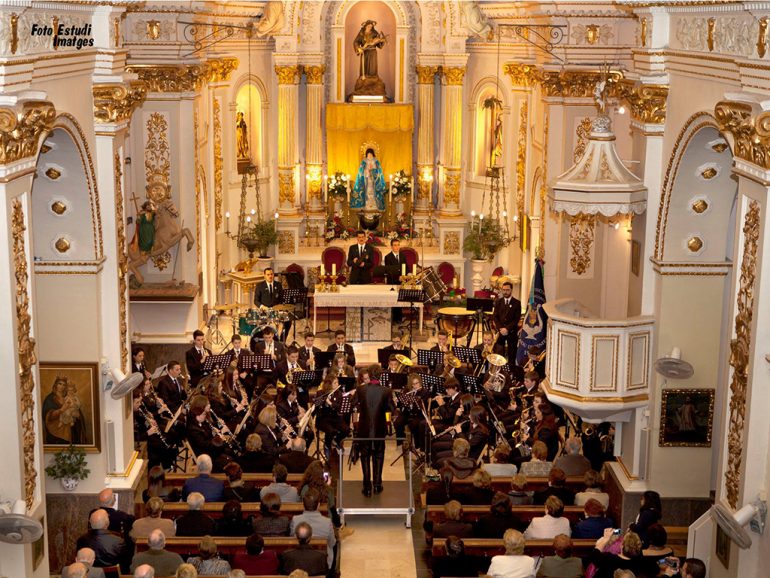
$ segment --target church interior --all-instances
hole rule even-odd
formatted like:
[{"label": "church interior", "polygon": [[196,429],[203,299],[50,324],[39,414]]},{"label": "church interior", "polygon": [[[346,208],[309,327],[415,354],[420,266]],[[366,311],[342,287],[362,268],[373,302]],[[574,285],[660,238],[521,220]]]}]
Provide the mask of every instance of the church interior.
[{"label": "church interior", "polygon": [[0,434],[7,459],[0,477],[0,577],[302,576],[427,578],[444,576],[761,578],[770,566],[770,531],[766,531],[770,428],[770,246],[763,252],[770,193],[770,2],[687,0],[337,0],[327,1],[28,0],[0,2],[0,250],[0,312],[11,335],[0,341],[0,361],[13,372],[0,391]]}]

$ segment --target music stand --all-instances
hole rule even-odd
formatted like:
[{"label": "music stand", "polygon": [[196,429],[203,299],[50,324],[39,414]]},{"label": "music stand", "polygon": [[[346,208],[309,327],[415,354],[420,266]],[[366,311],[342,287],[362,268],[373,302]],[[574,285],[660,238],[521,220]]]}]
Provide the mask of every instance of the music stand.
[{"label": "music stand", "polygon": [[443,377],[426,374],[417,374],[420,375],[423,388],[430,392],[431,398],[439,394],[443,395],[446,391],[444,385],[445,380]]},{"label": "music stand", "polygon": [[318,386],[322,380],[323,370],[317,370],[315,371],[298,371],[293,374],[293,383],[304,388],[307,390],[311,387]]},{"label": "music stand", "polygon": [[253,355],[249,356],[244,356],[244,368],[247,367],[246,362],[250,363],[250,368],[258,370],[271,372],[274,367],[274,363],[270,355]]},{"label": "music stand", "polygon": [[408,374],[404,373],[393,373],[385,370],[381,375],[380,379],[380,383],[394,390],[402,390],[407,386]]},{"label": "music stand", "polygon": [[[480,336],[484,329],[484,312],[492,312],[494,307],[494,299],[488,298],[468,298],[467,301],[466,309],[475,311],[477,319],[473,332],[469,334],[467,343],[469,346],[474,334],[476,334],[476,342],[478,345]],[[477,332],[478,328],[481,331]]]},{"label": "music stand", "polygon": [[315,364],[316,370],[322,370],[331,367],[336,351],[322,351],[314,355],[315,360]]},{"label": "music stand", "polygon": [[342,415],[349,415],[352,411],[352,398],[349,396],[343,396],[341,400],[339,413]]},{"label": "music stand", "polygon": [[477,349],[469,347],[455,346],[453,349],[453,354],[457,357],[463,362],[475,366],[481,363],[481,358],[480,353]]},{"label": "music stand", "polygon": [[352,377],[347,377],[339,376],[337,379],[340,385],[343,392],[347,393],[355,389],[356,385],[356,378]]},{"label": "music stand", "polygon": [[414,306],[415,303],[423,303],[425,300],[425,292],[421,289],[409,289],[399,288],[397,298],[397,302],[409,302],[410,311],[408,327],[409,339],[409,349],[412,350],[412,338],[414,317],[416,310]]},{"label": "music stand", "polygon": [[391,356],[397,353],[401,353],[395,350],[382,348],[378,348],[377,353],[378,362],[382,368],[388,368],[390,354]]},{"label": "music stand", "polygon": [[414,390],[409,392],[396,392],[396,397],[400,405],[404,407],[410,407],[417,403],[417,398],[418,390]]},{"label": "music stand", "polygon": [[292,314],[294,320],[293,327],[292,340],[296,342],[296,326],[297,324],[296,305],[301,304],[305,305],[307,299],[308,289],[304,287],[303,288],[293,289],[287,289],[283,290],[283,303],[289,305],[293,305],[294,307]]},{"label": "music stand", "polygon": [[418,365],[426,366],[430,368],[433,372],[439,364],[443,366],[444,360],[444,352],[420,349],[417,353],[418,359]]},{"label": "music stand", "polygon": [[481,376],[477,376],[465,374],[457,374],[458,379],[465,392],[477,395],[475,394],[482,395],[484,392],[483,386],[481,380]]},{"label": "music stand", "polygon": [[209,373],[218,367],[218,368],[223,370],[228,367],[231,358],[231,354],[227,354],[211,355],[206,358],[203,364],[203,370],[204,374]]}]

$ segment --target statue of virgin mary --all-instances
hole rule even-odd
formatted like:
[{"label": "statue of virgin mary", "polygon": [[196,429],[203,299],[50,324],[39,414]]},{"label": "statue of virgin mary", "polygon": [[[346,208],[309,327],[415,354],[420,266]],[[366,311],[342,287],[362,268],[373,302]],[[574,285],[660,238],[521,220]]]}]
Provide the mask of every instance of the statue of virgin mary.
[{"label": "statue of virgin mary", "polygon": [[365,158],[361,161],[353,189],[351,194],[350,207],[355,209],[376,210],[385,210],[385,199],[386,185],[381,166],[372,148],[368,148],[365,154]]}]

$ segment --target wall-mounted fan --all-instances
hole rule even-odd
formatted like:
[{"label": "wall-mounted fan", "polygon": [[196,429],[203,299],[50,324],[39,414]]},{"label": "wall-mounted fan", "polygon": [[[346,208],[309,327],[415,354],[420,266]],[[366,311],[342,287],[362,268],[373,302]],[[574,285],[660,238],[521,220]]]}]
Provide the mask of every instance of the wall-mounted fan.
[{"label": "wall-mounted fan", "polygon": [[711,507],[710,512],[713,518],[727,535],[742,549],[748,549],[752,543],[752,538],[745,528],[747,524],[751,523],[751,529],[757,533],[762,534],[764,529],[767,512],[766,502],[758,499],[734,513],[720,502]]},{"label": "wall-mounted fan", "polygon": [[122,371],[113,368],[110,371],[112,377],[114,381],[110,382],[113,384],[110,390],[110,396],[114,399],[120,399],[131,393],[134,389],[142,384],[144,380],[144,374],[137,372],[133,373],[127,377]]},{"label": "wall-mounted fan", "polygon": [[670,354],[655,361],[654,365],[655,371],[668,379],[686,379],[690,377],[694,374],[694,370],[691,364],[681,359],[681,350],[675,346]]},{"label": "wall-mounted fan", "polygon": [[0,541],[13,544],[23,544],[35,542],[43,535],[43,527],[41,523],[34,519],[26,515],[26,510],[25,501],[18,500],[12,504],[9,502],[0,503]]}]

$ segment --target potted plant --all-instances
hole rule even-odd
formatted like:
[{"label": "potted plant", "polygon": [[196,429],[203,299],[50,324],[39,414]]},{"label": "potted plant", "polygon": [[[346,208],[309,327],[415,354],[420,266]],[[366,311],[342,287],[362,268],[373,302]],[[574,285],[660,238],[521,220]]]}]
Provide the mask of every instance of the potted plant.
[{"label": "potted plant", "polygon": [[464,250],[472,255],[473,260],[485,260],[491,262],[496,254],[507,244],[502,228],[497,220],[490,219],[481,219],[477,218],[470,223],[470,231],[466,234],[463,245]]},{"label": "potted plant", "polygon": [[90,470],[87,466],[85,455],[85,451],[81,448],[70,445],[69,447],[55,454],[52,464],[45,468],[46,474],[52,478],[60,480],[62,487],[67,491],[71,491],[75,490],[80,480],[84,479],[90,474]]},{"label": "potted plant", "polygon": [[267,253],[268,249],[271,245],[275,245],[278,241],[278,235],[275,226],[275,221],[271,219],[249,223],[245,225],[242,233],[241,240],[242,245],[252,253],[257,251],[259,257],[268,257]]}]

